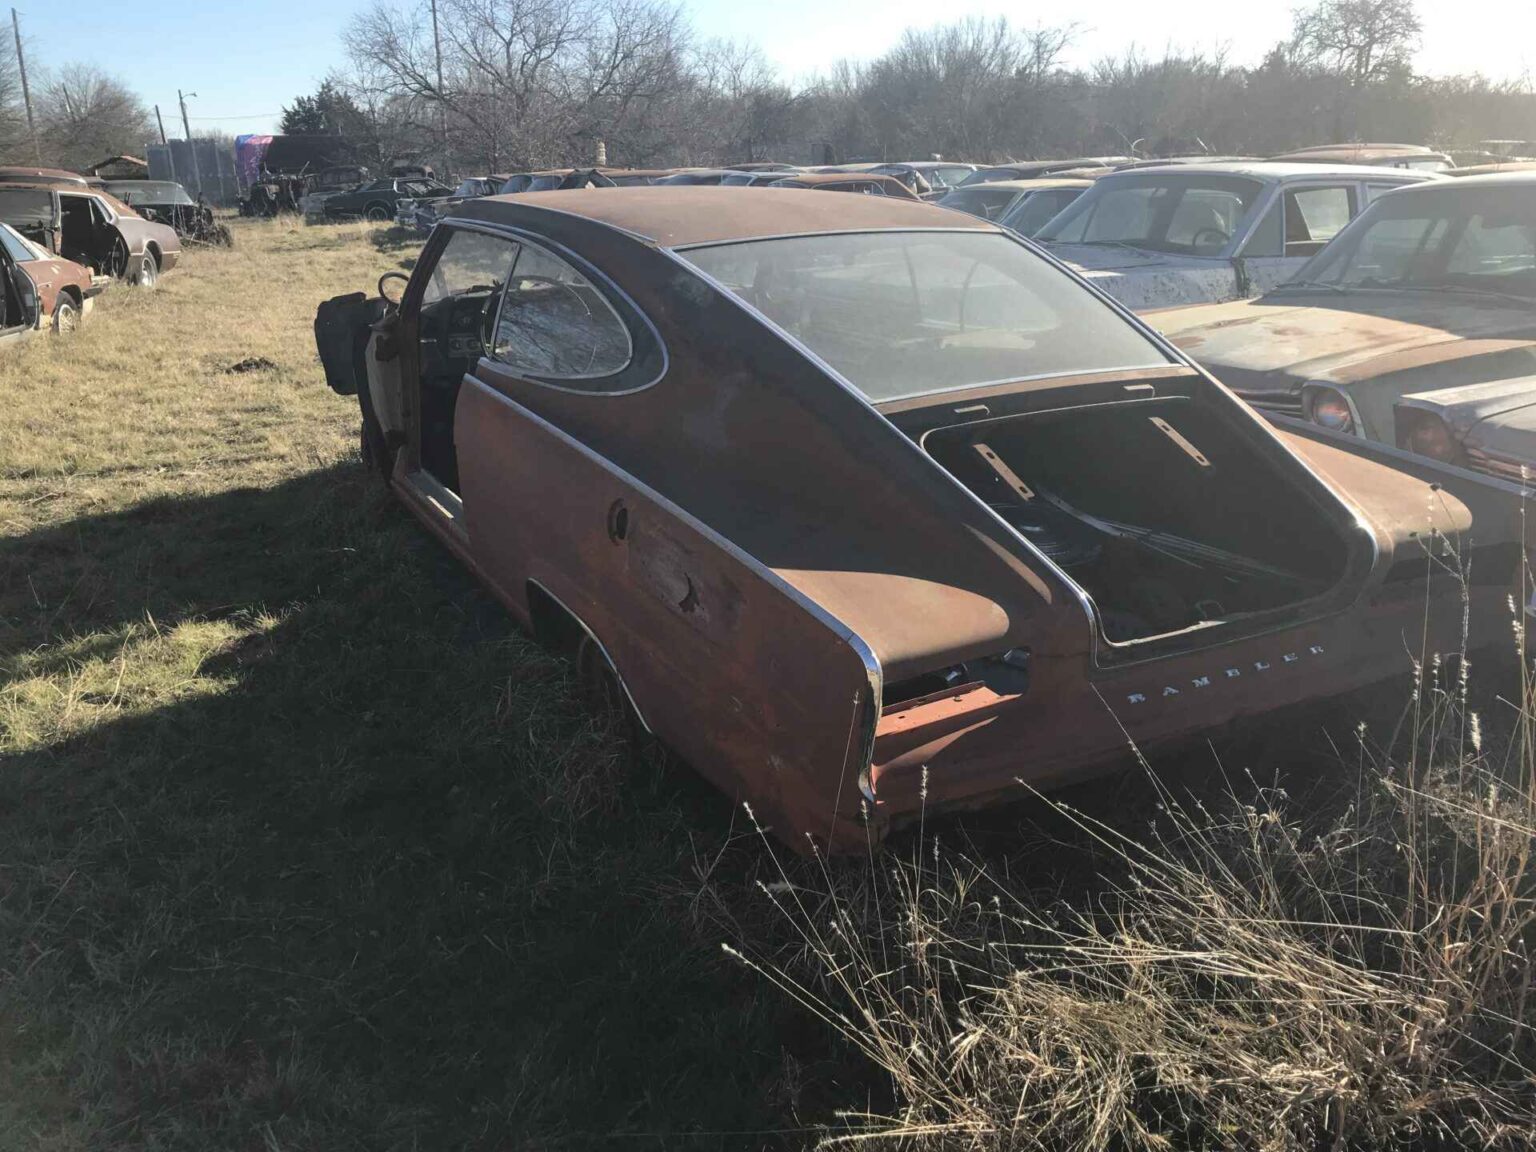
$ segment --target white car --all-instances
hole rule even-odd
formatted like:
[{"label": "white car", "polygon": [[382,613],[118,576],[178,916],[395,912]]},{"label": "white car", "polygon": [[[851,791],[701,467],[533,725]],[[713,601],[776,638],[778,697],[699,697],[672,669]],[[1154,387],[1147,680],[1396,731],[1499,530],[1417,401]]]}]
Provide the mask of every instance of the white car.
[{"label": "white car", "polygon": [[1255,161],[1143,168],[1107,174],[1034,234],[1034,240],[1133,311],[1255,297],[1287,280],[1377,196],[1394,188],[1441,177],[1429,173],[1372,167]]}]

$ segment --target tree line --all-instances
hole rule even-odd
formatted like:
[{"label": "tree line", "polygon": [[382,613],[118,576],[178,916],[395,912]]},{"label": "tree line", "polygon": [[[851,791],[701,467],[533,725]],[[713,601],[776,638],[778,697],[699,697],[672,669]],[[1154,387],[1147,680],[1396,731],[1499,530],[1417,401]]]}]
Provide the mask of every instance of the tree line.
[{"label": "tree line", "polygon": [[[1020,27],[1004,19],[973,18],[904,33],[893,48],[870,60],[843,60],[812,80],[791,84],[754,45],[698,38],[681,9],[666,0],[435,0],[409,0],[373,0],[344,27],[340,65],[320,87],[284,108],[281,131],[337,134],[352,143],[361,161],[425,160],[448,172],[490,172],[592,163],[602,142],[609,164],[635,167],[705,165],[772,159],[804,163],[942,157],[978,161],[1066,155],[1199,153],[1265,155],[1308,143],[1360,139],[1432,143],[1443,148],[1471,148],[1485,138],[1536,139],[1536,93],[1529,79],[1495,81],[1478,75],[1427,78],[1412,67],[1421,29],[1413,0],[1323,0],[1296,13],[1291,35],[1256,62],[1235,62],[1222,53],[1126,51],[1079,68],[1065,64],[1077,32],[1073,26]],[[77,64],[34,75],[32,86],[43,162],[76,169],[118,152],[139,153],[156,134],[152,114],[127,84],[90,66]],[[0,51],[0,160],[33,161],[14,53]]]},{"label": "tree line", "polygon": [[601,140],[610,164],[638,167],[717,164],[768,159],[833,162],[941,157],[979,161],[1058,155],[1209,153],[1264,155],[1311,143],[1378,138],[1467,149],[1489,138],[1536,138],[1536,95],[1528,79],[1495,82],[1481,76],[1425,77],[1412,68],[1422,26],[1412,0],[1324,0],[1295,14],[1292,34],[1251,65],[1196,51],[1148,55],[1133,49],[1081,69],[1064,65],[1076,29],[971,18],[927,29],[908,29],[892,49],[869,61],[843,61],[815,80],[793,86],[751,45],[697,39],[679,8],[660,0],[440,0],[424,0],[376,0],[348,24],[342,41],[347,63],[317,93],[288,108],[287,129],[338,131],[361,140],[374,157],[429,157],[453,170],[497,171],[591,163]]}]

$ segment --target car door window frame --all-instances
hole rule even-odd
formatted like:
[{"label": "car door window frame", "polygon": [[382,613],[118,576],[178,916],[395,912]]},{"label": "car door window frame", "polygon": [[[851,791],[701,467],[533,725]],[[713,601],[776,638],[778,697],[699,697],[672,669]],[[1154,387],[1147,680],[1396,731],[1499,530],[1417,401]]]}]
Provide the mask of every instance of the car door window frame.
[{"label": "car door window frame", "polygon": [[[631,347],[627,364],[617,372],[597,379],[613,380],[630,375],[636,379],[622,387],[607,389],[573,386],[573,382],[534,376],[485,352],[476,362],[474,377],[495,389],[499,380],[510,379],[557,392],[599,398],[629,395],[653,387],[666,376],[670,356],[657,328],[631,296],[588,260],[556,240],[524,228],[456,218],[437,227],[402,297],[401,310],[412,317],[412,332],[401,332],[402,346],[412,348],[413,362],[405,366],[414,387],[419,388],[420,364],[415,352],[419,311],[428,284],[447,245],[455,231],[476,231],[523,246],[539,249],[572,267],[587,279],[627,330]],[[503,288],[494,323],[498,328],[506,294]]]},{"label": "car door window frame", "polygon": [[[1282,255],[1288,258],[1309,259],[1331,240],[1331,236],[1321,242],[1309,236],[1307,240],[1291,239],[1285,198],[1307,191],[1334,189],[1344,189],[1349,199],[1348,217],[1339,232],[1356,218],[1365,207],[1358,180],[1338,180],[1316,179],[1282,186],[1280,192],[1280,203],[1282,232]],[[1304,253],[1291,253],[1288,249],[1292,243],[1305,243],[1318,245],[1312,251]]]}]

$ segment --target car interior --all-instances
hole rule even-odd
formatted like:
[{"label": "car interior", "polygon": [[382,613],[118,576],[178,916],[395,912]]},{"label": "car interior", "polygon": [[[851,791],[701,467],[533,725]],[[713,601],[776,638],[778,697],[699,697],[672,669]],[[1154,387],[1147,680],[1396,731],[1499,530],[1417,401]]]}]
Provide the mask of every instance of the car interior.
[{"label": "car interior", "polygon": [[112,236],[101,207],[92,197],[66,194],[61,194],[59,198],[60,206],[60,231],[59,250],[63,257],[90,268],[98,275],[111,274]]},{"label": "car interior", "polygon": [[35,290],[31,290],[30,282],[24,281],[25,275],[5,252],[0,251],[0,333],[30,328],[36,323],[37,303]]},{"label": "car interior", "polygon": [[[1282,472],[1224,425],[1223,416],[1192,396],[1170,396],[1035,412],[931,430],[920,439],[926,451],[1082,588],[1096,605],[1104,638],[1112,644],[1130,643],[1199,628],[1313,599],[1342,579],[1351,554],[1348,540],[1325,526],[1307,499],[1275,499],[1286,482]],[[1083,467],[1089,460],[1115,460],[1114,469]],[[1254,517],[1251,509],[1263,506],[1266,516]]]}]

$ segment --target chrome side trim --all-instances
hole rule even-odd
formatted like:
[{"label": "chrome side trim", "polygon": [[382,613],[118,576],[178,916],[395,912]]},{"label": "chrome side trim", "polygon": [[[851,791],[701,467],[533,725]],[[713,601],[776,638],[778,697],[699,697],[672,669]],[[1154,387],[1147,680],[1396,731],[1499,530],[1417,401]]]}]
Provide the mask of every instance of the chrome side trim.
[{"label": "chrome side trim", "polygon": [[[867,774],[880,712],[883,689],[883,672],[876,654],[859,634],[743,549],[649,486],[558,427],[493,387],[471,377],[467,381],[495,401],[505,405],[590,461],[599,465],[709,541],[783,595],[848,644],[862,661],[872,695],[866,729],[861,777]],[[601,641],[588,630],[588,634],[602,647]]]},{"label": "chrome side trim", "polygon": [[654,734],[645,716],[634,697],[627,683],[608,650],[596,634],[574,610],[537,578],[527,577],[527,583],[537,589],[560,607],[582,630],[594,643],[619,682],[624,693],[647,735]]}]

